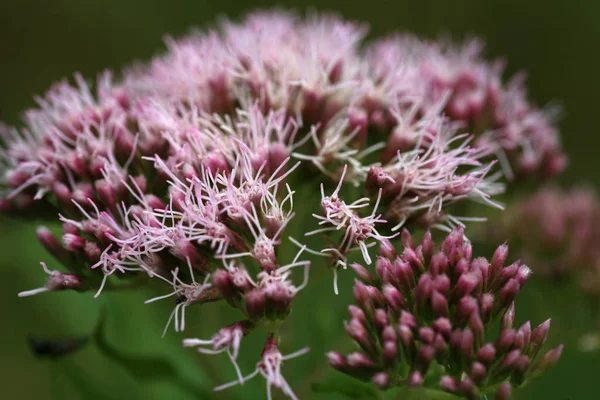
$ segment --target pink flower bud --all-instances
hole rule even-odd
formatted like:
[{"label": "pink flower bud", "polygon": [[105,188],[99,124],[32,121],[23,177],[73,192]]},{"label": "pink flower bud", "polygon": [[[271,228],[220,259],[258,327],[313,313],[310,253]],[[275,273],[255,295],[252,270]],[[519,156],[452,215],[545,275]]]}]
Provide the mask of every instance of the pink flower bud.
[{"label": "pink flower bud", "polygon": [[510,383],[508,382],[504,382],[506,383],[501,384],[496,392],[494,399],[497,400],[510,400],[512,393],[512,387]]},{"label": "pink flower bud", "polygon": [[550,350],[544,354],[542,358],[538,363],[535,368],[540,372],[544,372],[551,368],[557,363],[561,356],[564,345],[560,345],[555,348]]},{"label": "pink flower bud", "polygon": [[389,386],[390,382],[389,376],[388,374],[384,372],[380,372],[380,373],[375,374],[372,379],[372,381],[378,388],[382,390],[386,390]]},{"label": "pink flower bud", "polygon": [[[366,283],[371,285],[375,283],[375,279],[371,273],[364,267],[361,265],[357,263],[352,263],[350,266],[352,269],[356,274],[360,280]],[[379,263],[379,258],[377,262]]]},{"label": "pink flower bud", "polygon": [[531,334],[531,338],[530,342],[536,346],[541,347],[545,343],[550,326],[551,319],[548,319],[542,323],[535,328]]},{"label": "pink flower bud", "polygon": [[487,366],[491,365],[491,364],[494,360],[496,355],[496,351],[495,346],[490,343],[486,344],[480,348],[477,354],[477,360],[483,364]]}]

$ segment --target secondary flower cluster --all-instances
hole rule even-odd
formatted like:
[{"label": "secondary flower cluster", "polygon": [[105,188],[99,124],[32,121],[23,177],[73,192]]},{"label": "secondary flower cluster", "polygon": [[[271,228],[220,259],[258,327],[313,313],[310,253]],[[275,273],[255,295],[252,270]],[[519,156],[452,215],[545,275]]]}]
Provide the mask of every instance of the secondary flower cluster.
[{"label": "secondary flower cluster", "polygon": [[[336,352],[328,353],[330,364],[335,368],[358,379],[374,382],[381,390],[404,385],[415,387],[424,385],[469,398],[496,391],[497,398],[508,399],[513,386],[518,386],[530,377],[551,367],[560,357],[562,346],[539,355],[550,325],[549,319],[532,330],[529,321],[517,328],[513,326],[515,311],[514,300],[531,273],[529,268],[518,262],[505,266],[508,248],[505,244],[498,247],[490,261],[482,257],[473,259],[471,244],[465,240],[462,229],[456,229],[447,236],[437,250],[429,232],[425,234],[421,243],[417,245],[407,231],[402,232],[403,252],[399,254],[389,243],[382,244],[375,268],[376,276],[359,264],[351,265],[358,276],[354,286],[354,295],[358,306],[349,306],[350,321],[346,323],[347,334],[355,341],[360,350],[344,356]],[[492,332],[492,324],[500,319],[499,334]]]},{"label": "secondary flower cluster", "polygon": [[[577,281],[582,291],[594,301],[597,301],[600,295],[600,215],[600,202],[595,192],[588,188],[576,188],[568,190],[562,190],[556,187],[545,187],[527,197],[517,201],[496,225],[495,233],[489,230],[487,237],[501,235],[508,238],[518,247],[521,258],[535,267],[535,272],[541,275],[558,279],[573,278]],[[600,315],[596,315],[596,332],[588,333],[581,338],[580,345],[583,350],[594,350],[600,346],[600,337],[597,330],[600,329]]]},{"label": "secondary flower cluster", "polygon": [[[560,275],[572,272],[592,271],[600,267],[600,249],[597,245],[600,241],[600,202],[593,191],[581,188],[564,191],[554,187],[546,187],[519,201],[504,215],[504,233],[521,248],[521,257],[535,267],[537,272],[547,275]],[[584,279],[590,289],[595,285],[600,292],[600,283],[597,279]]]},{"label": "secondary flower cluster", "polygon": [[[261,12],[248,15],[241,23],[223,22],[218,29],[167,42],[168,51],[149,63],[129,68],[116,83],[108,72],[100,76],[94,89],[76,74],[76,86],[62,81],[37,100],[39,107],[26,112],[22,129],[0,126],[0,211],[17,216],[59,216],[64,231],[59,239],[46,228],[38,229],[39,241],[70,272],[44,270],[51,276],[44,287],[19,294],[23,296],[67,289],[100,291],[151,277],[163,281],[171,291],[147,302],[168,298],[176,299],[164,333],[173,321],[176,332],[184,330],[186,307],[221,299],[244,314],[244,319],[217,332],[210,341],[185,342],[213,347],[202,352],[227,352],[236,367],[240,384],[245,381],[235,361],[242,338],[258,326],[267,327],[269,338],[256,371],[293,398],[293,392],[281,377],[278,326],[288,317],[295,294],[307,285],[309,262],[299,259],[307,248],[290,237],[286,229],[297,211],[308,215],[309,207],[293,210],[294,170],[304,161],[301,179],[322,182],[320,228],[308,234],[325,232],[331,245],[323,251],[330,254],[336,268],[347,265],[347,253],[358,248],[367,263],[372,263],[368,248],[393,236],[386,233],[411,224],[448,230],[478,218],[453,216],[448,207],[467,198],[499,207],[490,197],[503,191],[500,173],[490,173],[498,157],[507,177],[533,175],[542,178],[557,174],[565,164],[551,116],[528,103],[520,79],[503,86],[500,68],[481,59],[479,48],[471,43],[461,47],[397,36],[364,46],[365,27],[328,15],[302,19],[290,13]],[[288,237],[301,247],[296,257],[279,254],[279,246]],[[366,193],[358,200],[342,200],[345,182]],[[299,266],[304,272],[302,283],[292,284],[291,271]],[[360,211],[370,203],[375,205],[367,216]],[[328,197],[325,184],[338,185]]]}]

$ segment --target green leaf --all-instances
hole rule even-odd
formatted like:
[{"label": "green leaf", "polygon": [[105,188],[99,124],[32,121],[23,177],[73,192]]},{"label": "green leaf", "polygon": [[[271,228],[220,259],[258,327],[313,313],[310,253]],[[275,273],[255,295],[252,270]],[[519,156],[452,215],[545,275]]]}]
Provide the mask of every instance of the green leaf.
[{"label": "green leaf", "polygon": [[349,399],[362,400],[382,399],[380,393],[370,384],[365,383],[345,375],[336,374],[328,377],[326,381],[312,384],[313,391],[321,393],[331,393],[340,394]]},{"label": "green leaf", "polygon": [[216,398],[214,393],[196,382],[185,378],[181,375],[175,365],[170,361],[159,356],[135,354],[129,354],[125,351],[119,349],[110,343],[107,338],[105,326],[106,322],[106,311],[104,308],[101,313],[98,325],[96,331],[93,336],[94,342],[101,353],[115,363],[119,365],[129,372],[136,380],[156,382],[158,380],[167,381],[184,390],[194,397],[205,399]]}]

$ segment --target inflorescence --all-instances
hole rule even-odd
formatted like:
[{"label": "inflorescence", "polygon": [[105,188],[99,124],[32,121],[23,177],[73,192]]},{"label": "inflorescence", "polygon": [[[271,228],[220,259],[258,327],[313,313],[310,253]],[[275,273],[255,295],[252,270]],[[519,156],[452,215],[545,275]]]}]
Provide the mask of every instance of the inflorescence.
[{"label": "inflorescence", "polygon": [[[306,350],[284,356],[279,352],[279,327],[290,314],[295,295],[309,283],[309,253],[324,256],[334,273],[348,266],[352,251],[360,252],[366,264],[372,264],[370,248],[388,243],[403,227],[438,228],[448,232],[480,217],[453,215],[455,204],[465,213],[468,199],[502,209],[492,197],[503,192],[505,183],[527,178],[544,179],[558,174],[566,165],[551,112],[530,105],[520,76],[503,84],[501,63],[484,61],[479,42],[470,41],[461,46],[400,35],[365,44],[366,27],[328,14],[304,19],[287,12],[259,12],[248,15],[241,23],[225,21],[215,30],[167,41],[167,53],[125,71],[118,82],[106,71],[93,86],[76,74],[75,85],[62,81],[37,100],[39,107],[26,111],[22,128],[0,126],[0,211],[15,216],[58,216],[64,233],[58,238],[45,227],[38,228],[38,240],[69,272],[51,271],[42,264],[49,277],[43,288],[20,292],[19,296],[70,289],[98,294],[138,279],[155,278],[165,283],[166,292],[146,302],[171,298],[175,307],[165,326],[184,331],[188,306],[221,301],[241,311],[245,318],[220,330],[210,339],[185,339],[184,346],[197,346],[201,353],[226,353],[237,368],[238,384],[260,373],[272,385],[295,397],[280,371],[282,362]],[[442,383],[444,390],[469,395],[510,377],[515,384],[523,381],[548,327],[511,329],[511,303],[530,270],[516,264],[504,268],[497,255],[491,264],[472,257],[460,230],[453,231],[435,255],[428,235],[420,248],[407,244],[402,257],[381,256],[376,260],[377,278],[353,264],[367,283],[354,286],[360,308],[353,307],[348,330],[366,353],[329,357],[337,368],[385,388],[405,382],[421,384],[434,357],[446,369]],[[309,249],[286,231],[296,213],[317,209],[293,204],[298,179],[321,185],[320,213],[314,213],[315,225],[302,233],[324,237],[324,249]],[[261,357],[253,374],[245,377],[235,361],[243,338],[259,326],[270,330]],[[505,314],[500,343],[483,345],[488,321]],[[285,258],[278,249],[287,239],[298,245],[297,255]],[[558,350],[543,359],[544,366],[559,357]],[[361,195],[351,199],[350,188]]]},{"label": "inflorescence", "polygon": [[508,253],[507,245],[499,245],[490,262],[484,257],[473,258],[471,244],[465,241],[462,229],[456,229],[448,235],[437,250],[429,232],[424,235],[421,243],[417,245],[406,229],[402,234],[403,251],[399,255],[391,244],[383,243],[376,264],[376,276],[359,263],[351,266],[358,276],[353,291],[357,304],[349,306],[350,321],[345,324],[347,334],[356,342],[360,350],[344,356],[334,351],[328,354],[330,364],[340,371],[362,380],[371,381],[382,390],[403,385],[417,387],[425,385],[472,399],[497,391],[497,398],[506,399],[514,387],[555,364],[562,351],[562,345],[542,355],[540,351],[546,339],[550,325],[549,319],[532,329],[529,321],[519,327],[513,327],[515,312],[514,300],[531,273],[528,267],[517,262],[505,266]]}]

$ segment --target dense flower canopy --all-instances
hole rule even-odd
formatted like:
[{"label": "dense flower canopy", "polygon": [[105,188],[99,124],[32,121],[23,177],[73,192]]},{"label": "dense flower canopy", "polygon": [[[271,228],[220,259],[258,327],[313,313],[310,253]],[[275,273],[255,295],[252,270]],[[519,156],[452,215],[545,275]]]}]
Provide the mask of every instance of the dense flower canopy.
[{"label": "dense flower canopy", "polygon": [[[466,213],[468,199],[502,209],[492,197],[503,192],[505,183],[530,177],[541,180],[558,174],[565,164],[552,114],[529,104],[520,75],[504,84],[501,63],[484,61],[479,42],[471,41],[459,46],[445,41],[426,41],[400,34],[365,44],[366,27],[328,14],[306,18],[283,12],[261,12],[248,15],[241,23],[225,21],[217,29],[167,41],[167,51],[146,64],[131,66],[118,81],[107,71],[92,86],[77,74],[73,85],[66,81],[55,84],[38,102],[38,108],[26,111],[22,128],[2,127],[0,210],[13,215],[58,215],[63,225],[63,238],[56,238],[46,227],[37,232],[44,247],[68,269],[69,273],[44,269],[50,276],[46,286],[19,295],[67,289],[99,293],[133,277],[146,276],[164,281],[170,291],[147,302],[169,298],[176,300],[163,335],[172,323],[176,331],[184,331],[186,307],[221,299],[244,314],[245,319],[221,329],[211,340],[189,339],[183,343],[206,353],[227,353],[237,369],[240,384],[245,379],[235,360],[244,337],[259,326],[271,327],[262,357],[251,377],[260,373],[272,385],[295,397],[280,371],[282,362],[302,352],[281,356],[277,327],[290,315],[293,297],[309,283],[309,254],[320,255],[334,271],[348,266],[352,251],[360,252],[366,264],[371,264],[370,248],[396,236],[402,227],[438,228],[448,232],[480,217],[452,214],[453,208]],[[285,232],[292,218],[301,211],[293,202],[300,181],[313,181],[315,193],[321,183],[320,211],[305,234],[323,236],[325,248],[312,250]],[[298,253],[286,258],[277,250],[288,239],[298,245]],[[506,311],[510,299],[493,312]],[[378,386],[389,386],[379,374]],[[350,199],[350,191],[363,193]]]}]

